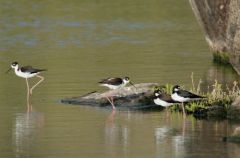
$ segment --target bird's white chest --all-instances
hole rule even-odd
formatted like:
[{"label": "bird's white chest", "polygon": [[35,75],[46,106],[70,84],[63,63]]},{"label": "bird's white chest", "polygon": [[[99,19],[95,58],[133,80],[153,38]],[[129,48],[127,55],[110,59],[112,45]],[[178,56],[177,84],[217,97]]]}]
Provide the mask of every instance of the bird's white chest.
[{"label": "bird's white chest", "polygon": [[116,89],[121,87],[121,85],[112,85],[106,84],[102,84],[102,86],[108,87],[110,89]]},{"label": "bird's white chest", "polygon": [[158,105],[160,105],[166,107],[173,105],[171,104],[173,103],[169,103],[158,98],[156,99],[154,99],[154,103]]},{"label": "bird's white chest", "polygon": [[37,73],[33,73],[33,74],[26,72],[24,72],[17,70],[16,69],[15,74],[18,76],[24,78],[30,78],[35,76],[36,74],[37,76]]},{"label": "bird's white chest", "polygon": [[185,98],[181,96],[180,97],[177,93],[173,93],[171,96],[173,100],[180,102],[186,102],[190,100],[190,98]]}]

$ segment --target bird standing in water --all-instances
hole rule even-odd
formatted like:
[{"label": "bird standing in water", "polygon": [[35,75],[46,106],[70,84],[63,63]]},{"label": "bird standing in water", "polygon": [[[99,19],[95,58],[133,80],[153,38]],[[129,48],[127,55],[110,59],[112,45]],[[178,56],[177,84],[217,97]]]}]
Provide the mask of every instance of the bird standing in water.
[{"label": "bird standing in water", "polygon": [[181,89],[180,86],[176,85],[175,85],[172,90],[172,92],[171,96],[173,100],[177,101],[182,103],[182,106],[183,114],[186,115],[185,108],[183,104],[185,102],[193,101],[196,100],[200,100],[204,98],[205,98],[205,97],[197,95],[185,90]]},{"label": "bird standing in water", "polygon": [[[26,79],[27,89],[27,96],[28,110],[29,108],[29,96],[32,95],[33,89],[37,87],[36,86],[40,84],[44,79],[44,77],[39,75],[41,71],[46,71],[46,69],[38,69],[31,67],[33,66],[28,66],[20,67],[18,63],[19,62],[14,62],[11,64],[11,68],[5,73],[7,73],[12,69],[14,69],[16,75],[18,76]],[[29,78],[35,77],[35,76],[41,79],[34,85],[30,88],[29,86],[28,79]]]},{"label": "bird standing in water", "polygon": [[[108,87],[108,88],[113,90],[116,89],[126,86],[129,83],[135,87],[133,83],[130,81],[129,77],[119,78],[120,77],[115,77],[113,78],[108,78],[104,79],[99,82],[101,86],[103,86]],[[114,104],[113,97],[114,96],[107,96],[106,98],[110,103],[112,106],[113,110],[115,110],[116,109]]]}]

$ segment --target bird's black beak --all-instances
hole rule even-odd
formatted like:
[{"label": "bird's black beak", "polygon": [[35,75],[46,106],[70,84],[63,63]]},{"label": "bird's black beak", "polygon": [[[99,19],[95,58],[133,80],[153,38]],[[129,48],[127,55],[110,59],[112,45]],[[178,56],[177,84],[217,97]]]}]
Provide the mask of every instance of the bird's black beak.
[{"label": "bird's black beak", "polygon": [[134,87],[136,88],[136,86],[130,81],[129,83]]},{"label": "bird's black beak", "polygon": [[4,73],[8,73],[11,69],[12,71],[12,68],[10,68]]}]

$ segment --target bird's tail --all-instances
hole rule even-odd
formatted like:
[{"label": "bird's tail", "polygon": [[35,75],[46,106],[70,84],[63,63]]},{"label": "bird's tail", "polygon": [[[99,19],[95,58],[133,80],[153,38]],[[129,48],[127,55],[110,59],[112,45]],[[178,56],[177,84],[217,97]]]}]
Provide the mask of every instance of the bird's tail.
[{"label": "bird's tail", "polygon": [[205,96],[198,96],[192,100],[198,100],[207,99],[207,97]]},{"label": "bird's tail", "polygon": [[47,69],[40,69],[38,70],[39,72],[43,71],[47,71]]}]

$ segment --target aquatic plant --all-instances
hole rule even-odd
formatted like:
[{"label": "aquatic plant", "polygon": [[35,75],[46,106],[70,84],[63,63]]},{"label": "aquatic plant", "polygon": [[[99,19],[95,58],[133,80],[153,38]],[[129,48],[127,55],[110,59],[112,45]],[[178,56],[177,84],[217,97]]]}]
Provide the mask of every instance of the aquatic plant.
[{"label": "aquatic plant", "polygon": [[[213,85],[209,85],[207,89],[207,92],[203,92],[201,89],[202,80],[200,79],[197,85],[195,87],[194,77],[193,79],[193,74],[192,72],[191,78],[192,84],[192,88],[191,86],[190,91],[196,94],[203,96],[204,96],[207,98],[197,101],[190,102],[185,105],[188,113],[193,113],[197,110],[202,109],[206,109],[210,107],[215,105],[225,107],[223,108],[227,111],[232,103],[236,97],[240,95],[240,89],[237,81],[234,81],[231,86],[227,85],[223,85],[216,80],[215,81]],[[171,94],[171,92],[173,85],[169,84],[166,84],[165,87],[165,93]],[[171,110],[179,110],[180,106],[179,105],[175,105],[171,107]]]}]

